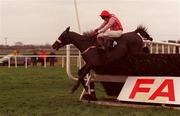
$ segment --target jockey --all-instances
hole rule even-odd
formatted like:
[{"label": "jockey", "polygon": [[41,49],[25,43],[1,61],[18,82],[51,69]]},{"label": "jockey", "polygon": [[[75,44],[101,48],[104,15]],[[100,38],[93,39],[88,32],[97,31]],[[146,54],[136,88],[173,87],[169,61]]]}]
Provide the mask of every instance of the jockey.
[{"label": "jockey", "polygon": [[99,34],[97,36],[97,41],[101,47],[101,49],[105,49],[105,47],[103,45],[104,42],[102,42],[106,40],[103,38],[107,37],[111,37],[116,38],[121,36],[123,31],[123,27],[122,27],[121,23],[115,15],[111,14],[106,10],[103,10],[100,15],[100,16],[104,21],[98,28],[94,30],[94,34],[95,33]]}]

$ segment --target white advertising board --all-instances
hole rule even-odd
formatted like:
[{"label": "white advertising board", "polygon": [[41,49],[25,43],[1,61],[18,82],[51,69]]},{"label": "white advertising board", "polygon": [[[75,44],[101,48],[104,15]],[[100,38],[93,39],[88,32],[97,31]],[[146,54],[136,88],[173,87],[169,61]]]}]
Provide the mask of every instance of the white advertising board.
[{"label": "white advertising board", "polygon": [[139,76],[131,76],[133,77],[128,77],[117,99],[121,101],[127,101],[138,102],[153,103],[172,104],[179,104],[180,106],[180,77],[157,77],[143,76],[145,77]]}]

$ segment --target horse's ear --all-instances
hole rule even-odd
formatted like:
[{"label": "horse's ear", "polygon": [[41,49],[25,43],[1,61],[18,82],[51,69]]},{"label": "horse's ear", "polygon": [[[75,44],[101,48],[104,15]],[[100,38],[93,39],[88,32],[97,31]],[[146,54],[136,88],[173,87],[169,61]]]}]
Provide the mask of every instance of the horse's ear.
[{"label": "horse's ear", "polygon": [[66,32],[69,32],[70,28],[70,26],[66,28]]}]

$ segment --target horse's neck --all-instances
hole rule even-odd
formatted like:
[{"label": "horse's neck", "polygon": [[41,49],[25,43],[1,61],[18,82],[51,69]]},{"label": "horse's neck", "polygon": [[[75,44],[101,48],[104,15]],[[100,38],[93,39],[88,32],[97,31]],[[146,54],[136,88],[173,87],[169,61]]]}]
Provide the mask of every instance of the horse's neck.
[{"label": "horse's neck", "polygon": [[88,41],[86,40],[85,39],[83,36],[74,32],[71,32],[71,38],[70,36],[71,40],[71,43],[77,47],[81,52],[85,50],[86,49],[92,45],[89,45]]}]

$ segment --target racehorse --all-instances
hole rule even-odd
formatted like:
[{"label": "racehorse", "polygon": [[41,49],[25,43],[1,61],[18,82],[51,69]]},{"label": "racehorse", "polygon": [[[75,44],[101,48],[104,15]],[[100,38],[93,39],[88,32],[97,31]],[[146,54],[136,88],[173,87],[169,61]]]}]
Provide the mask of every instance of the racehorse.
[{"label": "racehorse", "polygon": [[91,70],[95,69],[98,67],[107,67],[113,62],[115,62],[119,60],[125,56],[131,54],[137,54],[142,52],[143,46],[143,39],[141,38],[144,38],[148,40],[152,40],[152,39],[147,32],[145,27],[141,26],[138,26],[136,30],[131,32],[125,33],[119,38],[115,38],[117,44],[114,48],[104,51],[98,49],[96,42],[96,37],[92,36],[84,36],[79,34],[75,32],[69,31],[70,29],[70,27],[66,28],[66,29],[59,37],[52,46],[54,50],[55,49],[57,50],[60,48],[68,44],[73,44],[80,50],[82,57],[86,63],[79,71],[78,74],[78,80],[76,84],[74,86],[72,90],[73,93],[79,86],[81,82],[87,92],[88,88],[86,86],[84,78],[90,71]]}]

